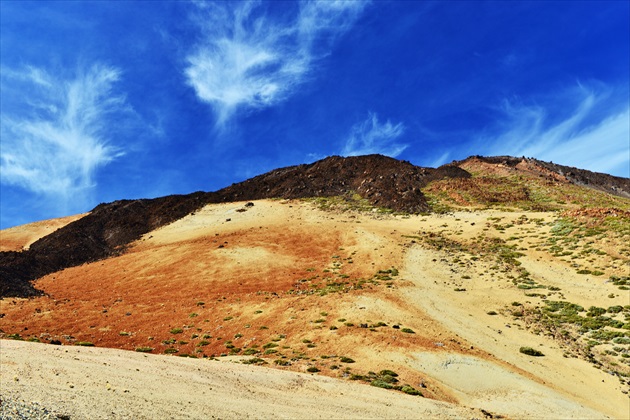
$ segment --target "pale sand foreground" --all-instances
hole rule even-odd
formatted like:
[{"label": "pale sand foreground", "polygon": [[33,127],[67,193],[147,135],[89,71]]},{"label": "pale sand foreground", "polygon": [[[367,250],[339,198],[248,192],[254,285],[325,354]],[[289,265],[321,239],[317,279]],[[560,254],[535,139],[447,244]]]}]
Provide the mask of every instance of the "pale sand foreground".
[{"label": "pale sand foreground", "polygon": [[227,362],[222,362],[143,354],[112,349],[60,346],[5,340],[0,340],[1,378],[0,394],[2,398],[18,398],[30,402],[35,402],[59,415],[66,415],[73,419],[120,418],[306,418],[483,418],[481,411],[332,378]]}]

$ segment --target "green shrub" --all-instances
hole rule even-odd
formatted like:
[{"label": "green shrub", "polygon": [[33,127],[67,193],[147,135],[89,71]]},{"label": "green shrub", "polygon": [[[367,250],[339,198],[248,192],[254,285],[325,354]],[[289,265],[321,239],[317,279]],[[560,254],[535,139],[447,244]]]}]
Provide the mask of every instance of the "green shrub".
[{"label": "green shrub", "polygon": [[522,353],[528,355],[538,357],[543,356],[545,355],[541,352],[531,347],[522,347],[519,349],[520,353]]},{"label": "green shrub", "polygon": [[342,356],[340,359],[341,362],[346,363],[354,363],[356,362],[352,359],[348,357]]},{"label": "green shrub", "polygon": [[265,360],[261,358],[250,358],[252,359],[244,360],[240,363],[245,364],[266,364]]},{"label": "green shrub", "polygon": [[91,342],[75,342],[74,344],[78,346],[83,346],[92,347],[95,345]]},{"label": "green shrub", "polygon": [[411,334],[415,334],[415,333],[412,329],[408,328],[402,328],[401,331],[405,333]]},{"label": "green shrub", "polygon": [[401,389],[401,391],[407,394],[417,396],[423,396],[423,394],[418,390],[408,385],[404,385]]},{"label": "green shrub", "polygon": [[307,368],[307,372],[314,373],[321,371],[316,367],[312,366],[312,367]]},{"label": "green shrub", "polygon": [[153,348],[149,347],[138,347],[134,350],[137,352],[150,352],[154,350]]},{"label": "green shrub", "polygon": [[173,354],[178,352],[179,350],[175,348],[168,348],[164,350],[164,353],[167,354]]},{"label": "green shrub", "polygon": [[170,333],[175,334],[179,334],[183,332],[183,329],[181,328],[174,328],[170,330]]},{"label": "green shrub", "polygon": [[387,375],[380,375],[379,378],[380,379],[385,382],[390,383],[396,383],[399,381],[393,376],[389,375],[385,374]]},{"label": "green shrub", "polygon": [[371,382],[370,385],[377,387],[386,389],[390,389],[394,388],[394,386],[380,379],[376,379]]},{"label": "green shrub", "polygon": [[398,377],[398,374],[392,370],[384,369],[379,372],[379,375],[384,376],[384,375],[388,375],[392,377]]}]

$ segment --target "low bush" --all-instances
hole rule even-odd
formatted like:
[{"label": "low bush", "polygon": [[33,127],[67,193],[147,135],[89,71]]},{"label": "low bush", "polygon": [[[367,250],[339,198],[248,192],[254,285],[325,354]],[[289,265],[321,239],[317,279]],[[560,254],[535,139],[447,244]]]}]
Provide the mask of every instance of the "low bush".
[{"label": "low bush", "polygon": [[520,353],[522,353],[528,355],[538,357],[543,356],[545,355],[541,352],[531,347],[522,347],[519,349]]},{"label": "low bush", "polygon": [[395,387],[394,386],[387,382],[380,379],[376,379],[370,383],[370,385],[381,388],[388,389],[392,389]]},{"label": "low bush", "polygon": [[409,395],[419,396],[423,396],[423,394],[418,390],[408,385],[404,385],[401,389],[401,391]]}]

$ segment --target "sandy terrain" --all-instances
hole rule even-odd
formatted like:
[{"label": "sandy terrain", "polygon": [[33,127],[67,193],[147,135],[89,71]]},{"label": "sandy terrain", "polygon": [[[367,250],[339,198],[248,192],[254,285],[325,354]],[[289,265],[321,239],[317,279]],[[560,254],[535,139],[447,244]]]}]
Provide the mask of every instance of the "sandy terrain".
[{"label": "sandy terrain", "polygon": [[[515,418],[627,418],[630,410],[626,384],[581,358],[565,357],[565,350],[551,336],[535,331],[509,314],[512,301],[530,307],[543,301],[516,287],[505,272],[495,268],[491,257],[431,246],[423,241],[431,234],[472,244],[480,235],[501,238],[520,235],[521,247],[530,248],[520,260],[536,281],[560,289],[546,292],[551,300],[563,297],[584,306],[628,305],[628,295],[600,278],[580,276],[570,262],[554,257],[537,245],[550,230],[556,214],[483,211],[414,217],[345,212],[325,212],[304,201],[260,200],[251,208],[242,203],[211,205],[183,219],[146,235],[121,256],[48,275],[35,284],[49,296],[2,300],[0,327],[5,334],[18,334],[25,339],[59,340],[63,347],[2,340],[2,395],[38,401],[72,417],[153,417],[158,413],[173,417],[402,418],[484,417],[484,412]],[[369,386],[369,381],[353,380],[384,369],[397,371],[399,381],[420,390],[425,398]],[[628,268],[596,255],[591,263],[606,266],[606,275],[622,273]],[[268,366],[249,366],[226,362],[235,358],[264,357]],[[536,358],[519,353],[521,345],[541,349],[546,356]],[[197,356],[199,360],[158,355],[171,352]],[[146,354],[99,347],[151,351]],[[309,368],[320,369],[316,375],[303,373]],[[497,220],[509,227],[494,230]],[[341,356],[350,357],[354,363],[344,363]],[[89,342],[98,348],[77,346]]]},{"label": "sandy terrain", "polygon": [[111,349],[100,349],[58,346],[2,340],[2,398],[13,397],[36,402],[56,413],[76,418],[145,418],[305,418],[457,418],[482,417],[481,412],[447,403],[395,393],[382,389],[317,375],[283,371],[257,366],[247,366],[235,363],[148,355]]},{"label": "sandy terrain", "polygon": [[20,251],[29,247],[34,242],[43,237],[84,216],[86,214],[81,214],[61,218],[45,220],[2,230],[0,232],[0,252],[11,251]]}]

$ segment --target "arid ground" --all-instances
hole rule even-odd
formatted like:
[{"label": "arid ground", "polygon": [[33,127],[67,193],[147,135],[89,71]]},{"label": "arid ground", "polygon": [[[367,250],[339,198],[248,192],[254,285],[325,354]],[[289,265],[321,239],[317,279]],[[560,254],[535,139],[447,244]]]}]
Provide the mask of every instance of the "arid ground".
[{"label": "arid ground", "polygon": [[[497,416],[512,418],[628,418],[630,407],[628,396],[630,297],[628,287],[630,225],[625,210],[596,209],[557,211],[467,207],[441,214],[411,215],[356,208],[342,201],[324,199],[264,200],[208,205],[192,214],[144,235],[122,255],[48,274],[33,284],[47,295],[33,298],[6,298],[1,301],[1,398],[33,401],[71,418],[142,417],[209,418],[277,417],[292,418],[479,418]],[[64,220],[3,230],[0,241],[3,250],[20,250]],[[454,203],[467,198],[461,195],[447,198]],[[442,187],[433,184],[434,200]]]}]

